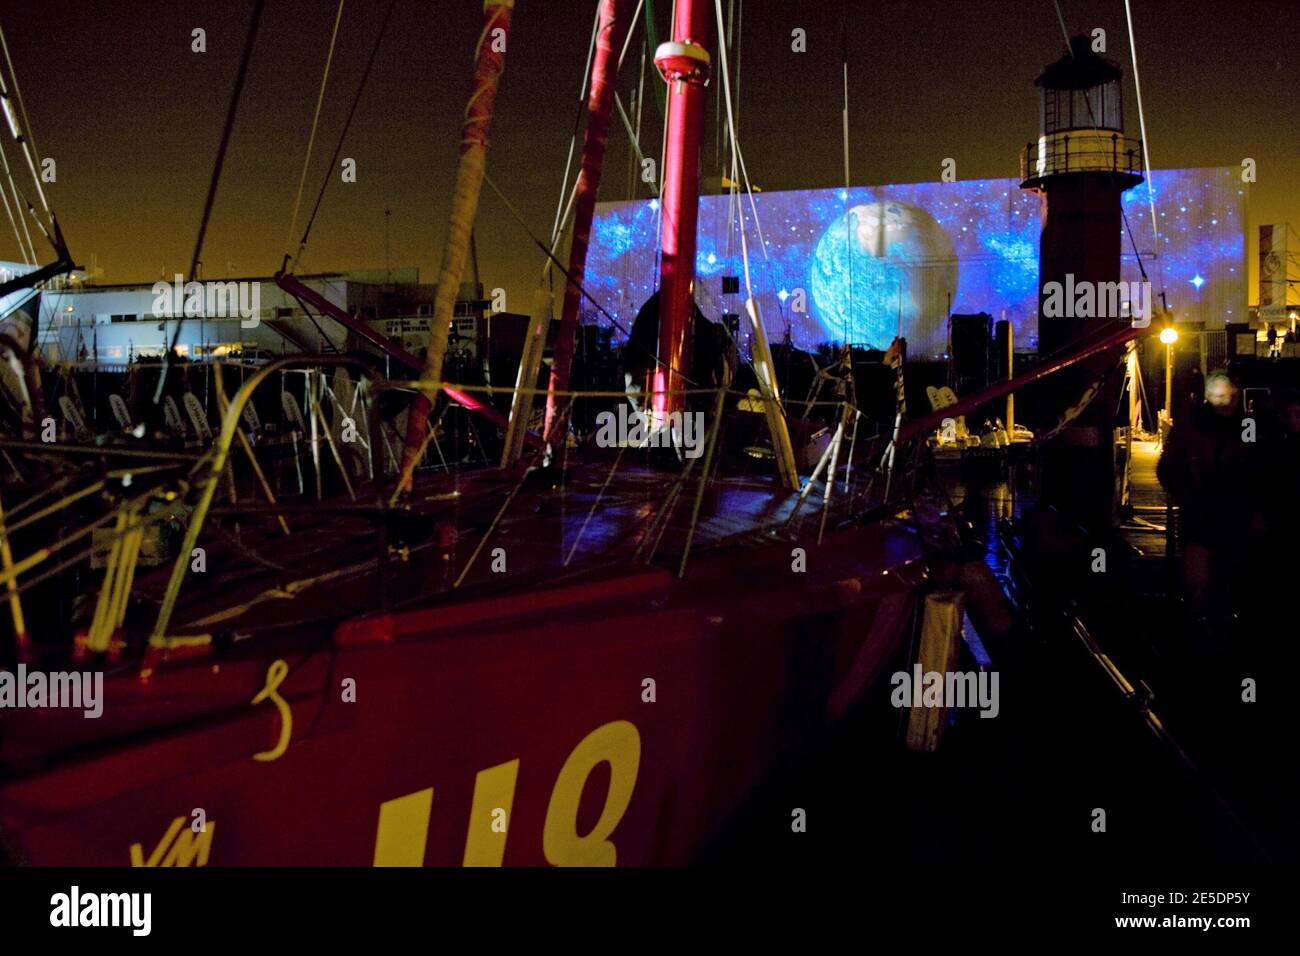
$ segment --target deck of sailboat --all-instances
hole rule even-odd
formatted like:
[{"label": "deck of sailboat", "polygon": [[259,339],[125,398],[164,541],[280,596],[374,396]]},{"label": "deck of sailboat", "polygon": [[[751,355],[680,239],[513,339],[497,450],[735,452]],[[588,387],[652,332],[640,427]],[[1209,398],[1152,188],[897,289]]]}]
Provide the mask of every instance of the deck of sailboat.
[{"label": "deck of sailboat", "polygon": [[[189,573],[169,635],[223,632],[239,634],[296,626],[325,625],[348,617],[422,606],[442,599],[454,588],[467,594],[540,587],[590,574],[649,564],[677,573],[689,538],[689,561],[720,549],[768,544],[782,540],[815,542],[822,517],[823,484],[818,481],[804,501],[765,474],[713,478],[696,504],[699,483],[676,472],[607,457],[569,465],[563,482],[553,488],[495,468],[427,476],[410,499],[392,508],[382,507],[372,490],[358,489],[355,503],[345,496],[323,503],[305,519],[289,514],[290,534],[286,536],[264,515],[205,538],[207,570]],[[833,490],[826,525],[829,530],[866,505],[862,482],[854,482],[855,496],[846,495],[842,479]],[[161,599],[170,565],[137,579],[146,607]],[[658,520],[679,481],[681,488],[665,520]],[[210,524],[232,517],[215,508]]]}]

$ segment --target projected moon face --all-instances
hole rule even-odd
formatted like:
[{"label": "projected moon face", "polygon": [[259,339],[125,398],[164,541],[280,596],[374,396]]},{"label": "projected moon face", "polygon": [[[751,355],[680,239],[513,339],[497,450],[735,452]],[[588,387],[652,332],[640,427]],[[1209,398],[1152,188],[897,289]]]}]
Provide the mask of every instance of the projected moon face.
[{"label": "projected moon face", "polygon": [[810,292],[828,339],[886,348],[898,331],[900,314],[905,335],[926,335],[946,320],[949,294],[957,288],[958,271],[953,245],[937,221],[922,209],[896,200],[855,205],[828,226],[816,243],[810,267]]}]

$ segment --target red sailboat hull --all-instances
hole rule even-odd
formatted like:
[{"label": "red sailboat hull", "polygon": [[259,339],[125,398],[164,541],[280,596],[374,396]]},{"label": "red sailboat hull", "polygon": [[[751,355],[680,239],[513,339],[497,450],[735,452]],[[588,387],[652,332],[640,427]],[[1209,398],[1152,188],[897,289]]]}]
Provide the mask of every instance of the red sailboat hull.
[{"label": "red sailboat hull", "polygon": [[[145,681],[134,671],[106,680],[104,717],[93,721],[69,711],[12,711],[6,716],[0,754],[11,776],[0,788],[0,833],[12,860],[39,865],[639,865],[690,863],[786,751],[844,713],[871,685],[905,641],[923,571],[917,541],[905,528],[876,524],[837,532],[801,558],[788,544],[702,555],[685,581],[657,569],[601,575],[546,589],[479,597],[398,614],[350,619],[326,634],[288,633],[167,661]],[[274,662],[283,661],[288,673],[277,685]]]}]

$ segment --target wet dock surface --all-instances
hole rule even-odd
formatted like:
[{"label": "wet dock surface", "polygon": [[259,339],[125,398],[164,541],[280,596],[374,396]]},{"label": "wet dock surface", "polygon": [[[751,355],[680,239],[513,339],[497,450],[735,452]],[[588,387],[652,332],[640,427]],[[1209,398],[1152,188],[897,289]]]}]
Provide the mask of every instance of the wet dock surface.
[{"label": "wet dock surface", "polygon": [[[716,842],[704,864],[828,865],[837,861],[892,860],[901,865],[953,865],[957,861],[998,861],[998,865],[1117,870],[1300,861],[1300,834],[1288,809],[1300,793],[1285,729],[1284,686],[1264,680],[1267,659],[1225,634],[1201,634],[1180,598],[1176,564],[1166,559],[1165,496],[1155,477],[1158,444],[1136,443],[1130,499],[1134,509],[1117,530],[1109,572],[1078,592],[1068,615],[1028,592],[1041,569],[1017,567],[1003,539],[1015,550],[1015,523],[1004,520],[1032,504],[1015,479],[968,488],[955,481],[952,495],[987,543],[985,560],[1019,603],[1026,628],[989,647],[1000,676],[1001,710],[995,719],[982,719],[974,708],[958,711],[936,753],[910,753],[902,743],[906,711],[892,707],[886,681],[850,720],[790,760]],[[1076,631],[1076,623],[1132,687],[1127,696]],[[1243,679],[1256,676],[1272,697],[1267,706],[1243,702]],[[806,833],[791,829],[796,808],[806,811]],[[964,645],[958,670],[974,670],[976,661]],[[1096,810],[1105,810],[1105,832],[1095,831]]]}]

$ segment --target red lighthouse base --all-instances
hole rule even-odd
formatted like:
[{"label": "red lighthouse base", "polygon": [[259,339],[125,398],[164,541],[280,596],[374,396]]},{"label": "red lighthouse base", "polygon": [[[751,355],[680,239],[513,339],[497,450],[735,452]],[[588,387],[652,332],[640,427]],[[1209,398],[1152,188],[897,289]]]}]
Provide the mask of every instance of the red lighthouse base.
[{"label": "red lighthouse base", "polygon": [[[1119,283],[1122,242],[1121,195],[1137,178],[1099,172],[1062,174],[1040,180],[1037,187],[1043,195],[1043,229],[1040,241],[1039,356],[1051,356],[1077,347],[1085,341],[1102,336],[1133,320],[1123,314],[1111,314],[1114,305],[1103,296],[1090,295],[1091,303],[1066,292]],[[1068,520],[1095,529],[1110,527],[1116,518],[1118,495],[1115,425],[1123,378],[1119,365],[1123,348],[1105,351],[1081,366],[1056,377],[1031,397],[1032,424],[1041,432],[1057,427],[1068,411],[1077,407],[1093,385],[1097,389],[1087,407],[1044,444],[1040,460],[1040,501],[1055,508]]]}]

